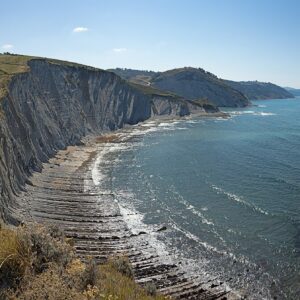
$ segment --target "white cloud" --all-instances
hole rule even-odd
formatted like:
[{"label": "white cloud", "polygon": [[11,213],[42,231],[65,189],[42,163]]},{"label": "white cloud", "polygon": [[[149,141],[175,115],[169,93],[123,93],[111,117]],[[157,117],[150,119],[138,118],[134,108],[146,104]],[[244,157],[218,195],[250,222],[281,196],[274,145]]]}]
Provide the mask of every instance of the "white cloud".
[{"label": "white cloud", "polygon": [[9,50],[15,47],[11,44],[4,44],[3,46],[2,44],[2,49],[7,50]]},{"label": "white cloud", "polygon": [[118,53],[119,53],[127,51],[127,48],[115,48],[114,47],[113,52]]},{"label": "white cloud", "polygon": [[84,32],[88,31],[88,28],[86,27],[77,27],[73,29],[73,32],[76,33]]}]

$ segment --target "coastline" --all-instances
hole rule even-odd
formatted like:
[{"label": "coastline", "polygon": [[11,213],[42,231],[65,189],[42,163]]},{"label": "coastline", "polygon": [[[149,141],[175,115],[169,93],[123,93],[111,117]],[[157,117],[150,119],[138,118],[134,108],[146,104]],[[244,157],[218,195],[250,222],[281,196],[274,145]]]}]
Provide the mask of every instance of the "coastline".
[{"label": "coastline", "polygon": [[[89,256],[93,257],[99,262],[105,262],[110,256],[119,255],[125,255],[129,257],[135,272],[135,280],[142,285],[150,281],[154,281],[159,291],[165,295],[170,295],[175,299],[180,298],[184,295],[184,299],[191,299],[200,293],[203,299],[237,299],[239,298],[222,282],[207,277],[205,281],[201,276],[190,275],[174,262],[171,255],[164,249],[164,254],[160,253],[151,245],[151,241],[145,237],[154,237],[146,230],[135,230],[135,223],[131,224],[133,217],[138,222],[139,215],[119,203],[115,192],[102,185],[102,180],[105,176],[106,154],[114,152],[126,147],[139,135],[153,130],[153,122],[157,126],[162,122],[179,120],[172,118],[153,118],[142,123],[98,136],[89,136],[83,139],[83,145],[71,146],[64,150],[59,151],[55,157],[45,164],[41,173],[35,173],[31,178],[31,184],[26,186],[26,190],[19,198],[23,213],[27,212],[27,216],[34,221],[50,224],[60,224],[68,237],[73,238],[78,257],[84,260]],[[138,128],[138,134],[133,133]],[[155,233],[159,235],[159,230]],[[99,169],[102,174],[98,173]]]}]

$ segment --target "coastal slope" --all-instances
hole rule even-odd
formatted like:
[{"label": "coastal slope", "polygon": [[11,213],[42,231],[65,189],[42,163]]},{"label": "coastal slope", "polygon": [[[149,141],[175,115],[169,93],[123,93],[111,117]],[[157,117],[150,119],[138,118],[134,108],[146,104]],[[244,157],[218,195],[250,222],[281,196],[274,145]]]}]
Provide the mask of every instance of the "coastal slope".
[{"label": "coastal slope", "polygon": [[215,75],[200,68],[184,67],[163,72],[141,71],[126,69],[116,69],[110,70],[122,77],[133,82],[150,86],[166,91],[174,93],[191,100],[200,99],[205,99],[215,105],[222,107],[243,107],[250,104],[249,100],[239,91],[231,87],[225,83]]},{"label": "coastal slope", "polygon": [[286,90],[295,97],[299,97],[300,95],[300,89],[293,88],[289,87],[285,87],[285,91]]},{"label": "coastal slope", "polygon": [[152,86],[166,91],[170,91],[182,96],[190,99],[205,98],[218,106],[241,107],[249,105],[251,100],[264,99],[285,99],[300,95],[298,90],[290,88],[283,88],[277,85],[270,83],[255,81],[240,81],[224,80],[200,68],[194,68],[186,67],[171,70],[164,72],[159,72],[116,68],[111,70],[123,78],[132,82],[147,86]]},{"label": "coastal slope", "polygon": [[[16,198],[33,171],[41,171],[42,163],[47,161],[60,149],[64,149],[67,145],[81,144],[81,138],[89,134],[96,134],[121,128],[127,124],[134,124],[158,115],[184,116],[194,112],[206,113],[206,109],[201,103],[188,101],[183,98],[167,93],[130,84],[113,73],[77,64],[49,59],[15,55],[0,55],[0,151],[0,218],[12,223],[20,218],[16,214],[17,209]],[[209,107],[209,112],[218,110],[215,108]]]},{"label": "coastal slope", "polygon": [[261,82],[257,81],[245,81],[235,82],[237,81],[224,80],[224,82],[233,88],[240,91],[241,92],[251,100],[256,100],[261,99],[259,100],[274,99],[283,99],[292,98],[294,97],[292,93],[281,87],[272,83]]}]

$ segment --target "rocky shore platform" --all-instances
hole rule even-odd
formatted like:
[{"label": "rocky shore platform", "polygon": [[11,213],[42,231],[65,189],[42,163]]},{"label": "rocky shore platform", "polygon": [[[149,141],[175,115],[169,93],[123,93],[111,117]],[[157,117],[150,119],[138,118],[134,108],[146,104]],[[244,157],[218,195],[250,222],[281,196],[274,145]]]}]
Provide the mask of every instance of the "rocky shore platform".
[{"label": "rocky shore platform", "polygon": [[67,236],[73,239],[77,256],[84,260],[88,257],[92,257],[99,262],[105,262],[110,256],[125,255],[129,258],[133,268],[136,282],[142,285],[150,281],[155,284],[159,292],[165,295],[169,295],[174,299],[239,299],[228,288],[225,284],[213,278],[205,281],[199,276],[189,275],[178,265],[172,262],[172,258],[163,260],[146,237],[147,233],[132,233],[120,211],[116,197],[113,191],[105,193],[95,186],[92,171],[98,156],[106,147],[110,147],[115,144],[125,143],[134,138],[132,134],[127,135],[126,130],[130,133],[130,129],[122,129],[122,135],[117,133],[86,138],[81,145],[68,147],[64,150],[59,151],[48,163],[44,163],[42,172],[37,172],[32,175],[19,198],[20,214],[29,218],[23,221],[31,220],[47,224],[56,225],[63,229]]}]

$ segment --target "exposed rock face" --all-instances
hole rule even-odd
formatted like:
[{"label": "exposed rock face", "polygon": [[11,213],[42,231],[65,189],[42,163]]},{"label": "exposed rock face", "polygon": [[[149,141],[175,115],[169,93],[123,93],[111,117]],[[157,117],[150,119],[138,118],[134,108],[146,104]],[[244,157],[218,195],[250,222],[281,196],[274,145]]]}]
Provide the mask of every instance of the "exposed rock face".
[{"label": "exposed rock face", "polygon": [[132,82],[149,86],[153,86],[162,90],[174,92],[179,95],[191,99],[206,98],[217,106],[230,106],[235,107],[249,105],[249,100],[264,99],[279,99],[292,98],[300,95],[300,90],[289,88],[283,88],[275,84],[256,81],[240,81],[240,82],[221,79],[210,73],[202,69],[190,68],[184,68],[171,70],[164,72],[143,71],[128,69],[122,69],[110,69],[123,78]]},{"label": "exposed rock face", "polygon": [[150,85],[161,90],[173,92],[185,98],[194,100],[201,99],[206,99],[213,104],[217,106],[232,107],[243,107],[249,105],[250,103],[243,93],[233,88],[211,73],[201,69],[187,67],[185,68],[174,69],[164,72],[140,71],[127,69],[115,69],[111,70],[123,78],[124,78],[133,82],[150,86]]},{"label": "exposed rock face", "polygon": [[161,73],[157,76],[152,78],[151,84],[157,88],[173,92],[179,95],[193,100],[201,98],[206,98],[216,106],[231,107],[240,107],[247,106],[249,103],[248,99],[240,92],[223,83],[222,81],[212,74],[201,69],[189,68],[184,68],[180,69],[176,69]]},{"label": "exposed rock face", "polygon": [[135,124],[156,115],[186,115],[193,111],[204,111],[202,106],[173,97],[147,94],[131,86],[125,81],[112,73],[100,70],[92,70],[80,67],[54,63],[44,59],[29,60],[30,71],[14,76],[10,84],[8,96],[0,100],[0,217],[12,223],[15,219],[14,213],[16,204],[15,197],[21,190],[33,170],[37,171],[41,169],[41,163],[46,161],[60,149],[64,148],[68,145],[78,144],[83,136],[92,133],[117,129],[122,127],[126,124]]},{"label": "exposed rock face", "polygon": [[271,83],[260,82],[256,81],[244,81],[238,82],[234,81],[224,80],[224,82],[233,88],[241,92],[251,100],[260,99],[280,99],[293,98],[294,96],[292,93],[281,87]]}]

